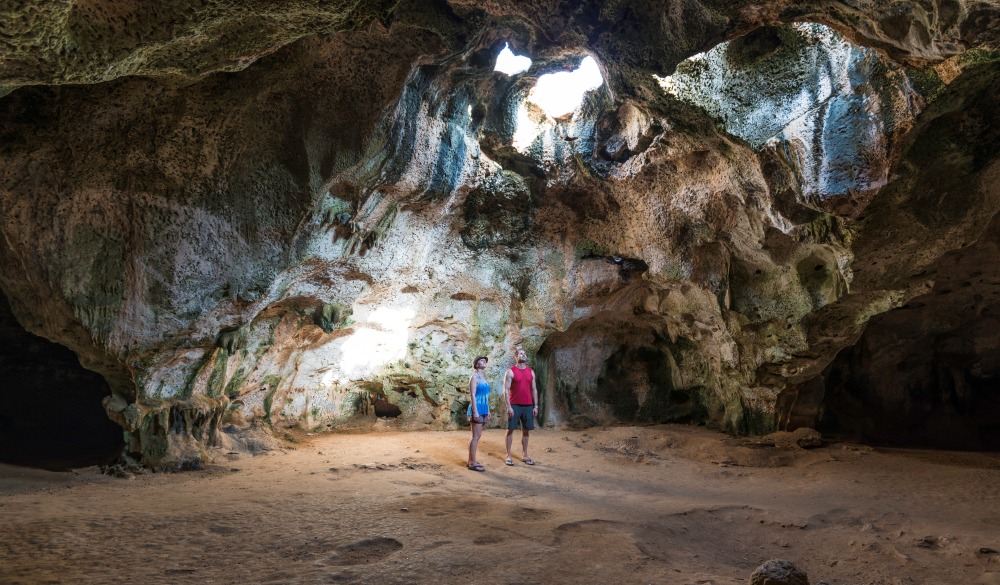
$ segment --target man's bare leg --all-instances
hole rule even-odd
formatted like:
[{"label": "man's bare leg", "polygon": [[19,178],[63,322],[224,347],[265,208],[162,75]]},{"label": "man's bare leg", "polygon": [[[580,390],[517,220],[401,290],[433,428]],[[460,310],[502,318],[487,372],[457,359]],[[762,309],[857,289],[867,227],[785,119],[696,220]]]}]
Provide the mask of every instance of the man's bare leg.
[{"label": "man's bare leg", "polygon": [[529,431],[526,429],[522,429],[522,441],[523,459],[529,459],[528,452]]},{"label": "man's bare leg", "polygon": [[513,430],[507,430],[505,439],[506,447],[506,458],[511,460],[511,453]]}]

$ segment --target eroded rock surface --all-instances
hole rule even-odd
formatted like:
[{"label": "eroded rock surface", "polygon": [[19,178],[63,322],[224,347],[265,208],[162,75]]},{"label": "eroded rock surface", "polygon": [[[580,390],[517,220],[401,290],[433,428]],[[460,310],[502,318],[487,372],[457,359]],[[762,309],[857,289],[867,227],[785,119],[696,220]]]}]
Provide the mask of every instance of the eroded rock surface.
[{"label": "eroded rock surface", "polygon": [[776,559],[768,561],[756,569],[751,576],[750,581],[751,585],[809,585],[809,581],[806,573],[796,567],[791,561]]},{"label": "eroded rock surface", "polygon": [[794,169],[803,194],[818,206],[834,198],[852,201],[867,197],[886,183],[900,138],[908,132],[923,103],[902,69],[893,65],[875,51],[852,44],[831,29],[820,25],[804,23],[785,27],[765,27],[685,61],[674,75],[663,79],[664,88],[681,99],[690,100],[723,121],[727,131],[748,141],[757,150],[766,145]]},{"label": "eroded rock surface", "polygon": [[[157,9],[67,1],[4,8],[0,111],[0,285],[22,327],[68,347],[112,388],[104,408],[126,430],[127,452],[155,467],[180,467],[207,456],[205,447],[257,441],[260,427],[323,429],[391,415],[405,429],[463,425],[470,358],[491,355],[489,377],[497,388],[514,345],[528,348],[541,379],[544,422],[687,421],[753,434],[826,424],[833,431],[867,429],[850,396],[891,408],[891,392],[848,352],[874,316],[885,313],[859,345],[878,343],[894,309],[931,293],[944,265],[961,282],[974,262],[952,263],[953,250],[971,246],[988,256],[997,190],[995,157],[996,5],[989,2],[864,2],[834,9],[825,3],[639,3],[632,5],[529,3],[258,4],[217,1]],[[926,338],[943,371],[964,373],[948,388],[994,400],[985,315],[989,283],[969,289],[984,311],[938,303],[907,337]],[[586,54],[597,58],[606,81],[571,115],[553,119],[525,99],[541,73],[575,68]],[[682,83],[689,95],[667,95],[656,82],[685,59],[732,38],[702,61],[722,66]],[[493,72],[493,59],[506,42],[535,59],[531,70],[514,76]],[[954,330],[975,331],[968,351],[940,338]],[[869,437],[902,436],[893,426]],[[993,432],[989,417],[975,432]]]}]

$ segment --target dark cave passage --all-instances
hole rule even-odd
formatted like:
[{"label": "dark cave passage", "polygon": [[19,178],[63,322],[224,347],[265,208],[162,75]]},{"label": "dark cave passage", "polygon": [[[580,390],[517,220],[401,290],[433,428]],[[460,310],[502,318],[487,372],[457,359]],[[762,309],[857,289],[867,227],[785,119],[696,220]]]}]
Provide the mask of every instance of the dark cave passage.
[{"label": "dark cave passage", "polygon": [[123,445],[122,429],[108,418],[100,401],[111,393],[108,384],[99,374],[83,368],[71,350],[32,334],[23,329],[13,316],[6,297],[0,295],[0,386],[0,462],[59,471],[99,464],[108,464],[120,453]]},{"label": "dark cave passage", "polygon": [[[828,370],[825,380],[825,412],[820,430],[826,433],[844,434],[876,445],[1000,451],[1000,369],[996,360],[996,328],[1000,323],[993,319],[980,320],[952,330],[900,339],[897,331],[900,319],[916,320],[912,310],[902,309],[875,320],[858,344],[842,351]],[[887,320],[893,328],[884,327]]]}]

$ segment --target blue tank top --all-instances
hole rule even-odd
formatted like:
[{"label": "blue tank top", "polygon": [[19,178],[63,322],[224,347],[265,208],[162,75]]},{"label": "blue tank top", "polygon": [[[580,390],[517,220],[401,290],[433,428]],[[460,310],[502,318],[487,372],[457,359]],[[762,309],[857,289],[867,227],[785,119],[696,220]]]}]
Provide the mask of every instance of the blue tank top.
[{"label": "blue tank top", "polygon": [[[481,380],[477,383],[476,392],[476,406],[479,416],[483,416],[489,413],[489,402],[490,384]],[[472,417],[472,405],[471,402],[467,410],[467,416]]]}]

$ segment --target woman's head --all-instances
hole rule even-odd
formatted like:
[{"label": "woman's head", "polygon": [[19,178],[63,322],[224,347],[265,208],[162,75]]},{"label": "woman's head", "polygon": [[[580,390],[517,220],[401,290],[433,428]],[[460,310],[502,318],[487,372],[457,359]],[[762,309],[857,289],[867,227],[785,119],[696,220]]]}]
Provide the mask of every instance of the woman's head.
[{"label": "woman's head", "polygon": [[482,362],[482,369],[485,369],[486,365],[488,362],[488,358],[485,356],[477,356],[473,362],[473,369],[480,369],[480,362]]}]

